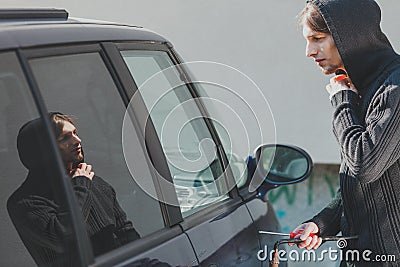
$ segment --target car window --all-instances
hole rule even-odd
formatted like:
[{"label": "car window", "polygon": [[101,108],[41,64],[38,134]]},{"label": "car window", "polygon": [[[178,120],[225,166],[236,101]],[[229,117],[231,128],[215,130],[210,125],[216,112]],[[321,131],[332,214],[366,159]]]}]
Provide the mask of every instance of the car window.
[{"label": "car window", "polygon": [[[227,125],[234,125],[235,121],[227,121],[227,117],[229,119],[233,117],[232,115],[227,115],[224,109],[216,105],[217,101],[221,101],[224,97],[220,97],[226,92],[221,92],[219,86],[203,83],[194,83],[198,92],[203,102],[206,107],[210,117],[213,118],[213,123],[215,128],[218,133],[229,163],[237,187],[240,188],[244,187],[248,181],[248,176],[246,159],[250,154],[248,150],[242,149],[243,143],[246,143],[246,137],[239,134],[239,138],[230,131],[235,127],[239,133],[238,127],[232,126],[227,128]],[[228,103],[233,105],[233,101]]]},{"label": "car window", "polygon": [[[42,157],[49,148],[45,146],[48,140],[44,135],[38,136],[31,129],[40,130],[35,126],[39,126],[42,121],[39,117],[36,107],[22,71],[19,66],[19,62],[14,52],[0,53],[2,60],[0,64],[0,178],[1,185],[0,190],[0,266],[32,266],[50,264],[61,266],[68,260],[66,254],[68,246],[75,246],[74,241],[65,243],[61,236],[66,237],[71,226],[69,213],[65,208],[65,200],[59,195],[55,196],[50,192],[56,192],[53,182],[58,179],[52,175],[51,180],[47,180],[50,168],[46,170],[37,171],[35,166],[41,162]],[[63,218],[53,216],[55,211],[63,209]],[[47,154],[48,158],[54,158],[51,152]],[[59,176],[60,172],[56,171],[51,173]]]},{"label": "car window", "polygon": [[[83,157],[82,161],[91,165],[94,175],[102,179],[92,180],[91,189],[93,193],[92,211],[88,213],[85,219],[95,256],[114,248],[150,234],[164,227],[164,222],[159,202],[145,193],[135,181],[134,176],[146,177],[148,181],[152,181],[152,176],[146,160],[146,156],[140,144],[139,137],[132,131],[129,140],[135,148],[133,167],[133,173],[130,172],[125,161],[122,140],[122,133],[123,121],[126,109],[115,84],[101,56],[98,52],[71,54],[30,59],[29,62],[46,104],[48,110],[68,115],[73,120],[81,146]],[[106,244],[109,236],[113,236],[113,244],[106,248]],[[77,169],[72,168],[72,173]]]},{"label": "car window", "polygon": [[178,70],[174,66],[168,54],[162,51],[121,51],[122,55],[139,89],[140,94],[148,108],[150,116],[154,124],[165,154],[173,181],[182,213],[184,217],[213,203],[227,197],[222,168],[213,139],[199,110],[186,85],[182,83]]}]

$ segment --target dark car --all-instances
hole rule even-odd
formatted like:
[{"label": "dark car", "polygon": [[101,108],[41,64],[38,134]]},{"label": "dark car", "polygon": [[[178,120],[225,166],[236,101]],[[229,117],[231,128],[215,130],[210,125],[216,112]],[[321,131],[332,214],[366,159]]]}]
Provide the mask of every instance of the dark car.
[{"label": "dark car", "polygon": [[[261,145],[254,155],[242,159],[224,147],[224,141],[201,98],[201,89],[191,82],[190,76],[170,42],[159,35],[147,30],[133,26],[68,18],[66,10],[50,9],[0,10],[0,182],[0,232],[0,266],[36,266],[38,261],[33,257],[35,248],[27,247],[27,242],[47,247],[46,237],[21,235],[39,226],[28,216],[23,227],[32,229],[21,229],[18,222],[11,220],[7,200],[24,181],[28,172],[19,159],[16,142],[19,130],[26,122],[39,118],[46,127],[52,150],[49,156],[57,161],[57,174],[51,182],[51,195],[56,196],[54,201],[63,203],[62,227],[70,230],[68,247],[55,247],[61,258],[64,253],[72,258],[75,266],[267,266],[268,262],[259,260],[256,254],[267,245],[270,249],[277,237],[259,234],[258,230],[281,231],[273,209],[266,196],[267,191],[278,186],[298,182],[310,176],[312,162],[307,153],[298,147],[279,145]],[[92,164],[94,171],[114,188],[119,203],[141,238],[95,256],[86,229],[85,223],[68,175],[60,164],[62,160],[48,120],[48,113],[57,111],[73,116],[85,153],[85,160]],[[175,113],[173,122],[183,121],[182,139],[169,138],[164,124],[171,111]],[[213,153],[197,168],[190,168],[202,154],[199,148],[203,139],[211,140]],[[150,90],[138,90],[140,86],[156,74],[160,78]],[[253,179],[263,180],[255,191],[248,188]],[[180,79],[181,85],[170,90],[173,79]],[[57,214],[55,224],[61,222],[61,215]],[[55,260],[44,265],[57,265]],[[173,70],[165,74],[166,69]]]}]

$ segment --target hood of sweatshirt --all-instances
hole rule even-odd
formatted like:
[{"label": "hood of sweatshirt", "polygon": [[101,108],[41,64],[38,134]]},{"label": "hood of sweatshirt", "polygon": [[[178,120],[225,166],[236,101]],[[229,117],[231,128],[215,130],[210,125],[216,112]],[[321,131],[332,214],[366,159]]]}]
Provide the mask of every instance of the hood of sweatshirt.
[{"label": "hood of sweatshirt", "polygon": [[40,195],[50,199],[54,199],[54,197],[51,189],[54,185],[55,180],[55,176],[59,174],[57,167],[56,169],[57,164],[54,155],[54,153],[51,148],[51,143],[48,137],[47,131],[42,118],[38,118],[25,123],[20,129],[17,138],[17,148],[20,160],[22,163],[29,171],[27,178],[18,190],[13,194],[21,194],[24,196],[31,194]]},{"label": "hood of sweatshirt", "polygon": [[391,44],[386,36],[382,31],[380,26],[381,20],[381,12],[380,8],[376,2],[372,0],[307,0],[318,8],[324,19],[331,33],[348,74],[354,85],[361,93],[370,83],[376,79],[387,66],[399,57],[393,49]]},{"label": "hood of sweatshirt", "polygon": [[54,165],[54,155],[51,149],[51,142],[49,141],[47,132],[44,124],[42,118],[38,118],[25,123],[20,129],[17,138],[17,148],[19,155],[21,161],[26,168],[31,171],[34,170],[44,170],[50,166]]}]

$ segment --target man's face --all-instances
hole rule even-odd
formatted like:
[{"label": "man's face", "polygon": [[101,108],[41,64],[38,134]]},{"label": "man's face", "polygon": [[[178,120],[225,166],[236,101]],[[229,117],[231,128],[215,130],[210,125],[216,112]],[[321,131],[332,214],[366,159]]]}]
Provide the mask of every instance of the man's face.
[{"label": "man's face", "polygon": [[306,57],[312,57],[316,63],[321,69],[324,74],[333,74],[338,69],[344,69],[343,63],[333,39],[331,35],[332,34],[313,31],[305,22],[303,25],[303,35],[307,42],[306,49]]},{"label": "man's face", "polygon": [[68,121],[64,121],[64,126],[60,135],[57,139],[59,148],[63,161],[66,166],[71,163],[79,162],[83,159],[83,155],[82,151],[81,140],[77,134],[76,127]]}]

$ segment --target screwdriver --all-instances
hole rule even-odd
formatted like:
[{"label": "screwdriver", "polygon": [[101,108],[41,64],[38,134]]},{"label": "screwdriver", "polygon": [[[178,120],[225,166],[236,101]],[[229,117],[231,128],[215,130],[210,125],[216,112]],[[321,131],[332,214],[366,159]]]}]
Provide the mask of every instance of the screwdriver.
[{"label": "screwdriver", "polygon": [[[303,232],[303,230],[300,230],[296,232],[290,232],[290,234],[277,232],[263,231],[259,231],[260,234],[267,234],[276,235],[289,236],[291,239],[295,237],[296,235],[304,233]],[[311,234],[308,236],[314,237],[312,236],[317,236],[317,233],[309,233]]]},{"label": "screwdriver", "polygon": [[334,79],[336,83],[337,82],[338,82],[346,78],[347,78],[347,74],[344,70],[340,69],[338,69],[337,71],[336,69],[335,75],[336,75]]}]

